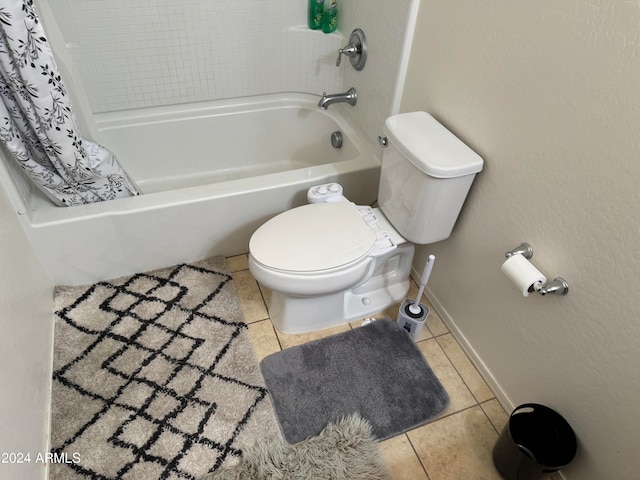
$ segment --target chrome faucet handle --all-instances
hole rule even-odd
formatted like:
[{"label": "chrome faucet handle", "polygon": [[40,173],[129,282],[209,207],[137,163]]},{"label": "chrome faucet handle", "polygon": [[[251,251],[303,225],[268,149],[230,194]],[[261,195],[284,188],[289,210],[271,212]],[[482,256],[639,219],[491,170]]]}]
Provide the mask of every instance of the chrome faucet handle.
[{"label": "chrome faucet handle", "polygon": [[356,46],[351,43],[346,46],[345,47],[338,50],[338,55],[336,63],[336,67],[340,66],[341,60],[343,54],[349,56],[347,57],[352,57],[352,56],[357,54],[358,50]]},{"label": "chrome faucet handle", "polygon": [[345,47],[338,50],[338,55],[336,63],[336,66],[339,67],[341,63],[341,59],[343,54],[349,57],[351,64],[355,70],[363,70],[367,57],[367,45],[364,33],[361,29],[354,29],[349,38],[349,42]]}]

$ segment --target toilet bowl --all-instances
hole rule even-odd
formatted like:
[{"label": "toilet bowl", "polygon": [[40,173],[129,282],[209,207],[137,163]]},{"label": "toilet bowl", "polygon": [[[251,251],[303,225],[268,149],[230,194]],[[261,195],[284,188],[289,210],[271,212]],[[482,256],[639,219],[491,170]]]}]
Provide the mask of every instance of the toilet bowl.
[{"label": "toilet bowl", "polygon": [[376,312],[388,304],[404,299],[409,287],[409,274],[413,249],[386,219],[380,210],[347,202],[334,203],[315,203],[292,209],[269,220],[256,231],[250,241],[249,267],[255,279],[271,290],[269,310],[271,320],[278,329],[286,333],[300,333],[341,324]]},{"label": "toilet bowl", "polygon": [[301,333],[319,330],[369,316],[403,300],[407,293],[415,244],[430,244],[449,237],[476,174],[482,169],[483,161],[480,157],[426,112],[411,112],[390,117],[386,120],[383,131],[387,137],[382,159],[378,199],[379,208],[355,205],[342,195],[342,187],[335,183],[312,187],[308,192],[309,204],[286,211],[269,220],[254,233],[250,241],[249,267],[256,281],[270,289],[269,316],[276,328],[285,333]]}]

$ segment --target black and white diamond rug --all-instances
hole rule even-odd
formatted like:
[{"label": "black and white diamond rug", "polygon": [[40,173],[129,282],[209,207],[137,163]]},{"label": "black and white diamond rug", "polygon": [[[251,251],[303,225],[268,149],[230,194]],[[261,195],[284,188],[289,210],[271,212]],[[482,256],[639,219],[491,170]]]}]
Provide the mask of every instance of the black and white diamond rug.
[{"label": "black and white diamond rug", "polygon": [[281,434],[243,319],[233,282],[222,257],[205,260],[80,287],[57,287],[56,298],[51,443],[55,457],[66,461],[50,464],[50,479],[193,479],[236,462],[243,447]]}]

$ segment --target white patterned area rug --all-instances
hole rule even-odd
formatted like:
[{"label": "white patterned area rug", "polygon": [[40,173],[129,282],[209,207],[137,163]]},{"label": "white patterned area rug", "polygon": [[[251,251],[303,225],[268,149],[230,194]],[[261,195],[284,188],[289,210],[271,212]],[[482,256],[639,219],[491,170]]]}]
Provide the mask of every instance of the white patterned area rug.
[{"label": "white patterned area rug", "polygon": [[222,257],[202,261],[80,287],[57,287],[56,298],[51,440],[52,452],[67,461],[50,464],[50,480],[94,479],[195,479],[237,462],[244,447],[269,438],[280,437],[278,424],[243,319],[233,282]]}]

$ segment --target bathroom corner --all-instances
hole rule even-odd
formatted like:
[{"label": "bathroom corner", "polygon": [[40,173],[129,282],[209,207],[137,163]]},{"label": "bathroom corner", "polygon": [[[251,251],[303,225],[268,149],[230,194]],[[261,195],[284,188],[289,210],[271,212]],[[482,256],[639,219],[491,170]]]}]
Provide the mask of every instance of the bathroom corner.
[{"label": "bathroom corner", "polygon": [[406,70],[409,50],[405,47],[410,44],[419,0],[397,0],[382,2],[373,9],[365,2],[353,0],[341,0],[339,30],[345,36],[345,46],[349,33],[356,28],[362,29],[366,35],[368,46],[367,64],[360,72],[352,68],[349,62],[343,61],[339,67],[342,71],[343,79],[342,89],[346,90],[354,85],[358,92],[358,107],[351,109],[344,108],[345,114],[351,116],[367,136],[381,159],[382,154],[377,145],[377,138],[381,133],[384,122],[387,117],[398,112],[398,103]]}]

